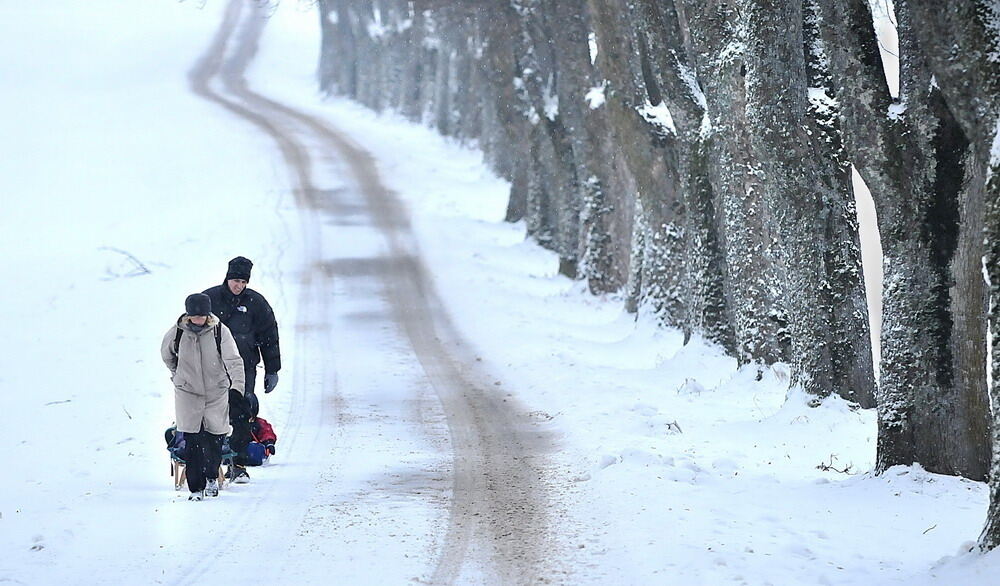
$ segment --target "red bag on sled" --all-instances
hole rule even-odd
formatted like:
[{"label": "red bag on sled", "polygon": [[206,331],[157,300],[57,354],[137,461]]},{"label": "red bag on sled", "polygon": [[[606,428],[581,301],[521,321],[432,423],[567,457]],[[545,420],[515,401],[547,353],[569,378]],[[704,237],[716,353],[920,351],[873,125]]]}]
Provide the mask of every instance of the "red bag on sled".
[{"label": "red bag on sled", "polygon": [[272,426],[263,418],[257,417],[251,424],[251,434],[252,440],[247,447],[247,464],[251,466],[259,466],[271,456],[275,454],[275,445],[277,438]]},{"label": "red bag on sled", "polygon": [[252,432],[256,440],[266,446],[269,445],[273,446],[277,442],[277,437],[271,425],[263,418],[257,417],[252,424]]}]

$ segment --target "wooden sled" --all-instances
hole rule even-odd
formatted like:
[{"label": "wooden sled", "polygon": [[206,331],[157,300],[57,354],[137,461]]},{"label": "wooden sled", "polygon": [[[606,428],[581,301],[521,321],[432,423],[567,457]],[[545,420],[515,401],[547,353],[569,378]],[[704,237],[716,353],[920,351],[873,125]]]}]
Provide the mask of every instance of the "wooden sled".
[{"label": "wooden sled", "polygon": [[183,461],[171,456],[171,475],[174,480],[174,490],[179,491],[186,483],[186,465]]},{"label": "wooden sled", "polygon": [[[227,480],[232,481],[235,471],[234,461],[235,454],[228,450],[223,453],[222,462],[219,468],[218,478],[218,482],[220,490],[224,488]],[[186,463],[171,452],[171,475],[174,481],[174,488],[177,492],[186,486]]]}]

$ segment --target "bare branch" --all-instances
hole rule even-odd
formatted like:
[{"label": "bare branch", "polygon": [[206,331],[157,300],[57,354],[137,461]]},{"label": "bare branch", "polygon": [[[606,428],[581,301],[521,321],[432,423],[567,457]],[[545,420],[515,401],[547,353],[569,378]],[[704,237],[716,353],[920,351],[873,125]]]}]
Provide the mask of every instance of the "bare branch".
[{"label": "bare branch", "polygon": [[126,259],[125,263],[130,263],[125,265],[125,272],[117,273],[112,271],[110,267],[106,270],[112,278],[125,277],[135,277],[152,273],[146,265],[129,252],[113,247],[102,247],[98,250],[105,250],[123,255]]}]

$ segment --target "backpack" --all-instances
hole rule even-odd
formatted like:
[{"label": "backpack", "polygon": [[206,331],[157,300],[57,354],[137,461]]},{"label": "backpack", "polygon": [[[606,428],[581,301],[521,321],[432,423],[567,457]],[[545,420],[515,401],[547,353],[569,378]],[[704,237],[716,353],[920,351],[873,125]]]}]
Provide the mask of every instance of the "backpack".
[{"label": "backpack", "polygon": [[[224,361],[221,348],[221,321],[218,325],[214,326],[214,337],[222,366],[226,373],[227,377],[232,385],[232,380]],[[180,326],[176,326],[176,332],[173,347],[174,354],[179,355],[179,350],[180,342],[183,336],[184,331]],[[187,314],[182,314],[177,321],[184,317]]]},{"label": "backpack", "polygon": [[[178,326],[177,325],[173,348],[175,354],[179,353],[179,345],[183,335],[183,329]],[[221,327],[218,325],[214,327],[214,336],[218,352],[221,358],[222,354],[221,347]],[[183,317],[185,313],[180,316]]]}]

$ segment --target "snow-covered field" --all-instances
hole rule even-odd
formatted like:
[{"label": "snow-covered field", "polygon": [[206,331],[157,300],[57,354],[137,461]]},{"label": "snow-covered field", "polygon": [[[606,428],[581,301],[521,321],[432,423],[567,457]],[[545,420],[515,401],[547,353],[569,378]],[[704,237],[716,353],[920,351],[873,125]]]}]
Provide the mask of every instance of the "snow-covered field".
[{"label": "snow-covered field", "polygon": [[[386,423],[370,418],[371,444],[353,446],[359,460],[333,460],[313,417],[297,410],[306,381],[291,377],[296,361],[309,354],[296,337],[302,242],[285,168],[270,139],[187,90],[187,74],[217,28],[225,2],[56,0],[11,4],[0,26],[7,49],[0,68],[3,132],[0,136],[0,271],[4,284],[0,300],[0,401],[4,446],[0,451],[0,582],[31,584],[142,584],[242,580],[254,567],[272,567],[272,583],[326,583],[340,574],[387,584],[393,566],[424,567],[433,560],[402,557],[433,550],[438,511],[402,506],[393,521],[427,543],[409,550],[396,539],[374,544],[349,568],[309,566],[315,552],[294,545],[309,532],[300,502],[316,490],[335,503],[364,490],[364,474],[347,468],[320,485],[323,468],[333,465],[379,466],[397,457],[377,437]],[[736,368],[733,360],[697,340],[683,347],[679,333],[657,329],[648,317],[624,314],[621,299],[590,297],[581,285],[556,275],[557,258],[525,240],[523,226],[502,223],[507,186],[484,167],[475,149],[442,140],[427,129],[373,114],[341,99],[321,100],[312,81],[320,34],[309,2],[284,1],[272,19],[250,82],[258,91],[324,117],[375,155],[385,182],[408,203],[422,252],[455,321],[497,381],[497,393],[513,393],[559,441],[551,476],[560,516],[559,539],[573,550],[578,584],[996,584],[1000,554],[967,553],[981,528],[988,497],[985,485],[901,467],[874,478],[875,416],[832,399],[815,409],[788,387],[784,368]],[[262,402],[279,435],[279,455],[246,486],[234,487],[216,501],[190,504],[171,488],[161,431],[172,422],[172,388],[158,355],[160,338],[183,308],[184,296],[222,281],[226,260],[240,254],[255,260],[250,286],[265,293],[278,313],[286,365],[278,390]],[[384,344],[357,319],[335,342],[362,360],[366,344]],[[360,398],[364,379],[341,358],[343,396]],[[222,568],[198,560],[213,549],[232,549]],[[378,411],[380,395],[366,388],[367,406]]]}]

